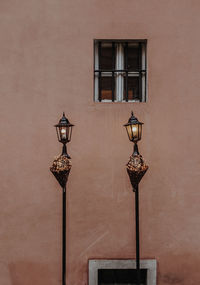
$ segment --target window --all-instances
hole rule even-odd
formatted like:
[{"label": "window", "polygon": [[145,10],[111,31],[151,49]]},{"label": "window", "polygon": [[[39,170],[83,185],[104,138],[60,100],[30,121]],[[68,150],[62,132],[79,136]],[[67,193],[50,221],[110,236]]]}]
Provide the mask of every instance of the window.
[{"label": "window", "polygon": [[117,40],[95,40],[94,43],[94,98],[96,102],[146,102],[146,87],[147,83],[146,74],[146,40],[129,40],[123,41]]},{"label": "window", "polygon": [[[126,284],[127,285],[136,284],[135,279],[136,260],[110,260],[89,260],[89,285],[102,285],[104,284],[109,285],[113,284],[118,285]],[[157,263],[155,259],[146,260],[140,259],[141,277],[141,285],[156,285],[157,269]]]}]

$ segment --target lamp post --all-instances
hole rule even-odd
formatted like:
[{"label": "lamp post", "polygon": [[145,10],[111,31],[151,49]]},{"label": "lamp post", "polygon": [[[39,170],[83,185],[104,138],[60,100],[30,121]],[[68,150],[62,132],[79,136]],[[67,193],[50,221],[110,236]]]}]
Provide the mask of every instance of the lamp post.
[{"label": "lamp post", "polygon": [[141,285],[140,280],[141,280],[140,275],[140,248],[139,227],[139,183],[144,175],[148,169],[148,167],[145,163],[142,157],[139,153],[137,142],[141,140],[142,132],[142,127],[143,123],[139,122],[132,112],[127,124],[124,125],[126,128],[128,136],[130,141],[134,143],[133,152],[127,165],[127,170],[133,189],[134,194],[135,192],[135,216],[136,238],[136,259],[137,281],[137,285]]},{"label": "lamp post", "polygon": [[51,167],[50,166],[50,170],[53,174],[59,183],[62,188],[62,194],[63,192],[62,199],[62,285],[66,285],[66,186],[71,167],[70,158],[70,157],[67,152],[67,148],[66,144],[71,141],[72,129],[73,126],[65,116],[65,113],[63,113],[63,117],[59,120],[59,124],[55,125],[57,133],[58,141],[62,143],[62,145],[63,143],[62,154],[55,158]]}]

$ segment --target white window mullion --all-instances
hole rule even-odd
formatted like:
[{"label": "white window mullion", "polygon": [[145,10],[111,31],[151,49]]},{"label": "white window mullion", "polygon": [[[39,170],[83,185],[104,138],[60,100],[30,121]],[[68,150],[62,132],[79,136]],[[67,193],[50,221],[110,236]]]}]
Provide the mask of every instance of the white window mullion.
[{"label": "white window mullion", "polygon": [[[96,72],[94,78],[94,87],[95,101],[98,101],[99,97],[99,89],[98,91],[99,87],[99,74],[100,73]],[[98,47],[98,43],[96,43],[95,46],[95,51],[94,49],[95,55],[95,70],[98,70],[99,68],[99,62]]]},{"label": "white window mullion", "polygon": [[[146,82],[146,78],[147,78],[146,74],[142,73],[142,102],[145,102],[146,100],[145,95],[146,91],[145,93],[146,89],[145,91],[147,85]],[[146,55],[145,46],[144,44],[140,45],[142,46],[142,60],[141,64],[142,66],[142,70],[146,70]]]},{"label": "white window mullion", "polygon": [[[124,82],[123,77],[123,72],[117,72],[116,75],[116,101],[122,101],[123,99]],[[124,60],[123,45],[121,44],[117,44],[116,55],[116,68],[117,70],[121,70],[124,69]]]}]

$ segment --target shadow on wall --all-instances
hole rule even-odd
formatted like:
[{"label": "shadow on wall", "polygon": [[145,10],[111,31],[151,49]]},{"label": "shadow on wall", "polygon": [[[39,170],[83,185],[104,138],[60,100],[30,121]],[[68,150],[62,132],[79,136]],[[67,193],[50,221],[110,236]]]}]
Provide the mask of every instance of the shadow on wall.
[{"label": "shadow on wall", "polygon": [[162,280],[164,283],[165,284],[183,284],[184,280],[184,279],[178,276],[177,276],[173,273],[168,273],[170,274],[165,274],[167,275],[162,276]]},{"label": "shadow on wall", "polygon": [[[54,271],[51,267],[45,264],[40,263],[26,262],[18,262],[14,263],[9,263],[7,270],[4,265],[3,269],[4,279],[6,279],[4,285],[48,285],[46,284],[51,285],[59,284],[60,281],[58,280],[59,276],[59,273]],[[4,275],[7,274],[7,277]],[[0,272],[1,273],[2,268]]]},{"label": "shadow on wall", "polygon": [[[200,276],[199,265],[200,261],[199,256],[195,256],[189,253],[178,255],[168,253],[164,258],[165,262],[161,265],[162,267],[162,272],[159,272],[158,277],[158,284],[165,285],[195,285],[199,284]],[[159,265],[159,261],[158,259],[158,263]]]}]

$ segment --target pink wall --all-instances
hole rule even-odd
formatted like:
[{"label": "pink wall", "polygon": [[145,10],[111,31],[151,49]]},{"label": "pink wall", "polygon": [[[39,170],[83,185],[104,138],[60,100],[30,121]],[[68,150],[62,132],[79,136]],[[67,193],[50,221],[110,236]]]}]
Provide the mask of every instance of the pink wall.
[{"label": "pink wall", "polygon": [[[200,126],[199,114],[200,96],[200,38],[199,34],[200,18],[200,2],[196,0],[139,0],[100,0],[71,1],[57,0],[0,0],[0,116],[1,120],[0,163],[0,285],[60,285],[61,266],[61,192],[57,183],[49,169],[55,155],[60,154],[61,146],[57,141],[53,125],[58,121],[64,109],[70,121],[76,125],[69,148],[73,165],[68,184],[68,211],[67,222],[68,228],[67,265],[69,285],[87,285],[87,263],[90,258],[135,258],[134,198],[125,167],[133,148],[122,125],[128,120],[132,108],[140,120],[144,122],[143,139],[139,145],[140,150],[150,167],[141,184],[140,190],[141,228],[141,258],[156,258],[158,262],[158,284],[198,285],[200,278],[199,270],[200,256],[199,206],[200,164],[199,152]],[[147,103],[93,103],[93,38],[148,39],[148,87],[149,97]]]}]

